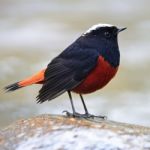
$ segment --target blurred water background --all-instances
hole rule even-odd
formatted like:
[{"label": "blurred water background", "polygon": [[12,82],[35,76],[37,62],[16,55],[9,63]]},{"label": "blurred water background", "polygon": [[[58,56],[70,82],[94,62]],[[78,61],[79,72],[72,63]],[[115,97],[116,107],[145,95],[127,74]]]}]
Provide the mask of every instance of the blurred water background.
[{"label": "blurred water background", "polygon": [[[112,120],[124,122],[133,123],[150,126],[150,52],[150,8],[149,10],[150,0],[128,0],[124,1],[116,0],[51,0],[44,1],[40,0],[0,0],[0,89],[9,84],[20,80],[33,74],[46,67],[50,60],[58,54],[93,24],[102,23],[108,23],[123,27],[127,27],[128,29],[119,35],[119,42],[121,54],[121,63],[119,71],[115,78],[103,89],[92,94],[84,96],[87,105],[91,113],[105,115]],[[61,114],[63,110],[71,110],[68,95],[64,94],[52,101],[41,104],[36,104],[36,96],[42,85],[35,85],[12,93],[4,93],[3,89],[0,92],[0,127],[5,126],[18,119],[45,113],[57,114]],[[77,110],[83,112],[83,109],[78,95],[73,94],[73,97],[76,104]]]}]

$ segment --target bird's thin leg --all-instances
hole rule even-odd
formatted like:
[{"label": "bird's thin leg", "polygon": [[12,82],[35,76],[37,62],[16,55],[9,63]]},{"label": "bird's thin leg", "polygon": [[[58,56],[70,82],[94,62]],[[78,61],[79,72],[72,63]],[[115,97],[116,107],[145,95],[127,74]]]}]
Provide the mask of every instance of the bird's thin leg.
[{"label": "bird's thin leg", "polygon": [[80,117],[80,114],[76,113],[73,101],[72,96],[70,91],[68,91],[69,98],[70,100],[73,113],[71,113],[65,110],[66,111],[62,111],[65,112],[67,116],[72,117]]},{"label": "bird's thin leg", "polygon": [[69,98],[70,100],[73,113],[74,115],[76,113],[75,110],[74,104],[73,103],[72,96],[70,91],[68,91]]},{"label": "bird's thin leg", "polygon": [[103,118],[103,119],[106,117],[102,116],[97,116],[90,114],[89,113],[86,106],[83,98],[81,94],[80,95],[81,100],[85,111],[85,114],[81,114],[76,112],[75,109],[73,101],[72,96],[70,91],[68,91],[69,98],[70,100],[73,113],[67,112],[69,111],[62,111],[65,112],[67,116],[71,117],[84,118],[95,118],[93,117]]},{"label": "bird's thin leg", "polygon": [[87,118],[94,118],[95,117],[99,118],[106,119],[106,116],[96,116],[89,113],[85,103],[82,95],[80,94],[79,94],[84,108],[85,112],[86,113],[82,115],[82,117]]},{"label": "bird's thin leg", "polygon": [[[82,118],[86,118],[88,114],[87,108],[86,107],[84,102],[83,101],[84,104],[83,104],[85,108],[86,114],[81,114],[76,112],[75,109],[73,101],[72,96],[70,91],[68,91],[69,98],[70,100],[73,113],[71,113],[67,111],[62,111],[65,112],[67,116],[72,117]],[[83,99],[83,98],[82,97],[82,99]]]},{"label": "bird's thin leg", "polygon": [[80,94],[79,94],[84,108],[85,112],[85,114],[89,114],[85,103],[82,95]]},{"label": "bird's thin leg", "polygon": [[84,108],[85,112],[84,116],[83,114],[84,118],[94,118],[95,116],[91,114],[89,114],[88,110],[85,103],[82,95],[80,94],[79,94]]}]

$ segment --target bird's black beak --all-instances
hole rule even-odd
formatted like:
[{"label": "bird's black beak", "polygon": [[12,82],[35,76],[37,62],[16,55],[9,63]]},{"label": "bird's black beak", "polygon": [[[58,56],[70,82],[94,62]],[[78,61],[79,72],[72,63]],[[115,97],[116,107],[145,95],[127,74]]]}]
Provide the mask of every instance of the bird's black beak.
[{"label": "bird's black beak", "polygon": [[118,30],[118,33],[123,31],[128,28],[125,28],[127,27],[123,28],[119,28]]}]

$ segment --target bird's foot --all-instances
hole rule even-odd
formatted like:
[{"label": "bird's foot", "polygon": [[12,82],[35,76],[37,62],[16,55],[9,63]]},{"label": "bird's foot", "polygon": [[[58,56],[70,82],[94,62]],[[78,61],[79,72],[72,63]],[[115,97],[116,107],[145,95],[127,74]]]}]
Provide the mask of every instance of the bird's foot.
[{"label": "bird's foot", "polygon": [[78,112],[71,113],[65,110],[65,111],[62,112],[64,113],[69,117],[80,118],[84,118],[83,114],[84,115],[85,114],[76,113]]},{"label": "bird's foot", "polygon": [[106,120],[108,118],[105,116],[100,116],[99,114],[99,116],[88,113],[84,113],[86,114],[81,114],[85,117],[83,118],[90,118],[95,119],[93,118],[98,118]]},{"label": "bird's foot", "polygon": [[94,119],[95,118],[100,118],[105,120],[106,119],[108,118],[105,116],[98,116],[87,113],[83,114],[77,113],[78,112],[71,113],[67,111],[63,111],[64,114],[65,112],[68,117],[81,118],[86,118],[84,119],[90,118]]},{"label": "bird's foot", "polygon": [[107,116],[102,116],[100,115],[96,116],[98,115],[93,115],[93,118],[101,118],[99,119],[107,120]]}]

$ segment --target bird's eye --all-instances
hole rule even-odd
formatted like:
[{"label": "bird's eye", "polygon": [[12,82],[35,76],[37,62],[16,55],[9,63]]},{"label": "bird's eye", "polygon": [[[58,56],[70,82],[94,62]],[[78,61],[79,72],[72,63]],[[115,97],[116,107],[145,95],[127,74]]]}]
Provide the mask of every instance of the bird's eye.
[{"label": "bird's eye", "polygon": [[107,31],[105,32],[104,33],[105,37],[108,37],[106,38],[110,37],[110,33]]}]

